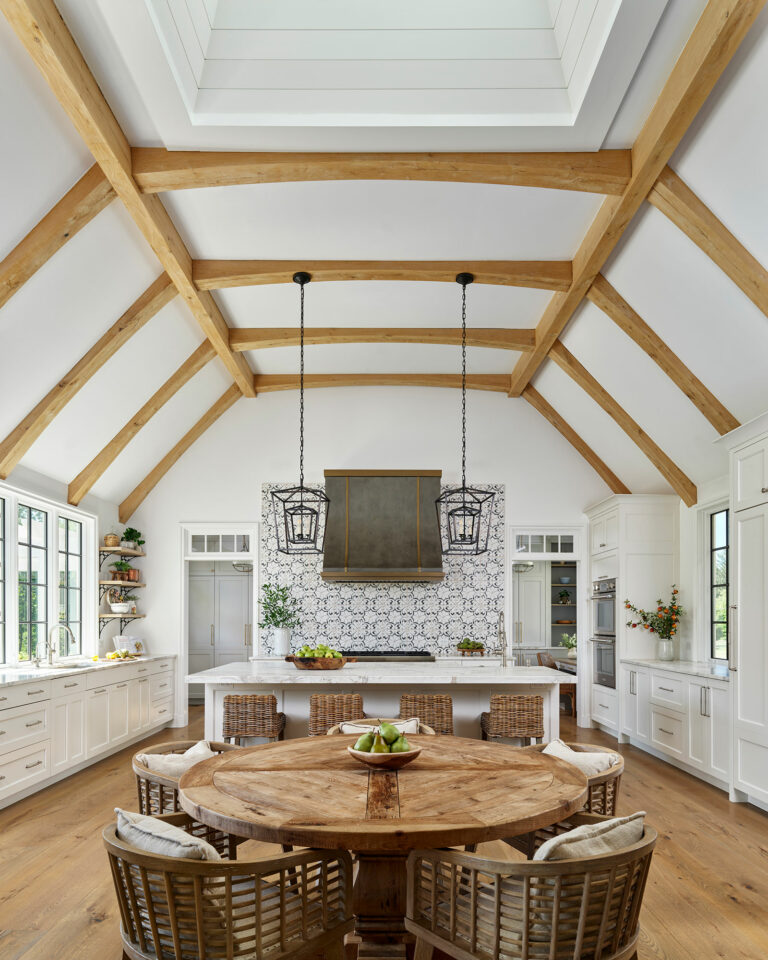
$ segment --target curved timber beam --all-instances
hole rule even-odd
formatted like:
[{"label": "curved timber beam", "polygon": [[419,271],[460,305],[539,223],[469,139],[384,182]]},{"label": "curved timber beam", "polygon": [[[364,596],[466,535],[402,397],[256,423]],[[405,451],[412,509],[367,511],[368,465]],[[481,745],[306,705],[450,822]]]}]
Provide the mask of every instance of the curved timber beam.
[{"label": "curved timber beam", "polygon": [[[460,328],[425,328],[403,327],[369,328],[361,327],[335,328],[325,327],[305,329],[304,343],[310,345],[373,343],[410,343],[460,345],[462,340]],[[230,348],[236,352],[299,345],[299,328],[286,327],[282,328],[233,328],[230,332]],[[473,328],[467,331],[466,342],[468,346],[524,351],[534,349],[534,331],[530,329],[486,328]]]},{"label": "curved timber beam", "polygon": [[195,260],[193,264],[192,276],[197,288],[202,291],[214,289],[265,284],[290,283],[296,271],[308,271],[313,281],[379,280],[384,281],[420,281],[455,282],[457,273],[467,271],[473,274],[475,282],[482,283],[536,288],[560,291],[569,289],[572,276],[571,262],[567,261],[438,261],[336,260],[328,261],[260,260]]},{"label": "curved timber beam", "polygon": [[566,373],[615,421],[643,452],[654,465],[687,506],[694,506],[697,501],[697,487],[644,431],[571,353],[559,339],[553,346],[548,356]]},{"label": "curved timber beam", "polygon": [[[351,373],[304,375],[304,389],[358,386],[413,386],[443,388],[461,388],[461,374],[373,373],[363,374]],[[299,374],[275,374],[274,375],[258,374],[254,376],[254,386],[257,394],[278,391],[299,389]],[[496,392],[509,394],[509,374],[467,374],[466,383],[468,389]]]},{"label": "curved timber beam", "polygon": [[484,183],[583,191],[601,194],[620,194],[628,182],[631,171],[630,151],[625,150],[567,153],[284,153],[168,151],[162,148],[133,148],[132,165],[134,179],[145,193],[194,188],[280,182],[351,180],[410,180]]}]

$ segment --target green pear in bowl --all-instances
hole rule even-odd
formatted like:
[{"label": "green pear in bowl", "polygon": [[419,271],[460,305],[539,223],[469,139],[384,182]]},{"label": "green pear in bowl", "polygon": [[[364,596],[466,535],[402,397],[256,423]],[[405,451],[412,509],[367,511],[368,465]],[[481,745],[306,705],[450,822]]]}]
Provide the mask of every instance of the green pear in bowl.
[{"label": "green pear in bowl", "polygon": [[373,744],[370,750],[373,753],[390,753],[390,748],[380,734],[376,734]]},{"label": "green pear in bowl", "polygon": [[408,741],[405,736],[402,735],[390,745],[390,753],[403,753],[408,752],[412,749]]},{"label": "green pear in bowl", "polygon": [[388,722],[385,722],[380,725],[379,732],[386,743],[391,745],[393,743],[400,737],[400,733],[394,725]]},{"label": "green pear in bowl", "polygon": [[363,752],[371,752],[374,741],[374,736],[373,732],[369,732],[360,736],[354,745],[354,749]]}]

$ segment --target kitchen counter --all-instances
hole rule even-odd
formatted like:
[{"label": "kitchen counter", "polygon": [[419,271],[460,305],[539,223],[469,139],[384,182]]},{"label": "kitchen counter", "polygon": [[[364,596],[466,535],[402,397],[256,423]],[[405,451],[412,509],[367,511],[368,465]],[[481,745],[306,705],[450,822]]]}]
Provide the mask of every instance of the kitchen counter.
[{"label": "kitchen counter", "polygon": [[25,667],[5,667],[0,670],[0,688],[22,683],[27,683],[42,679],[46,680],[101,671],[118,669],[130,663],[145,662],[160,660],[175,659],[176,654],[165,654],[146,656],[131,660],[119,660],[107,662],[98,662],[89,661],[87,666],[77,668],[42,665],[38,669],[33,666]]},{"label": "kitchen counter", "polygon": [[676,660],[674,661],[666,661],[654,659],[644,659],[622,658],[621,663],[647,667],[658,670],[711,679],[717,679],[725,681],[729,681],[729,673],[727,667],[717,668],[706,662]]},{"label": "kitchen counter", "polygon": [[401,662],[372,662],[348,664],[339,670],[323,671],[299,670],[290,663],[278,659],[231,663],[188,675],[187,684],[203,684],[205,688],[205,736],[209,739],[221,738],[223,698],[227,693],[272,693],[277,697],[279,710],[287,714],[287,737],[306,736],[310,694],[316,692],[359,692],[363,694],[365,713],[370,716],[398,716],[400,694],[406,692],[440,692],[449,694],[453,700],[455,733],[460,736],[479,736],[479,714],[489,709],[489,698],[492,693],[534,693],[544,697],[545,740],[559,736],[559,684],[574,682],[572,677],[560,671],[543,667],[501,666],[499,660],[480,658],[452,658],[441,661],[411,663]]}]

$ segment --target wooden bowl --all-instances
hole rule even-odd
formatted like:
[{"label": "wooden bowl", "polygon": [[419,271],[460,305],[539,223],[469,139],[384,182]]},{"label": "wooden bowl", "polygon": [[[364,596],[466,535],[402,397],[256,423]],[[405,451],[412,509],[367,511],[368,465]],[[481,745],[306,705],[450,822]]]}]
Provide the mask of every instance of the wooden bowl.
[{"label": "wooden bowl", "polygon": [[414,747],[410,751],[398,753],[373,753],[355,750],[352,746],[348,746],[347,749],[350,755],[359,761],[373,768],[386,769],[400,769],[418,757],[422,749],[421,747]]},{"label": "wooden bowl", "polygon": [[308,670],[336,670],[341,669],[347,662],[357,662],[357,658],[342,658],[299,657],[292,655],[284,657],[287,662],[292,662],[297,669]]}]

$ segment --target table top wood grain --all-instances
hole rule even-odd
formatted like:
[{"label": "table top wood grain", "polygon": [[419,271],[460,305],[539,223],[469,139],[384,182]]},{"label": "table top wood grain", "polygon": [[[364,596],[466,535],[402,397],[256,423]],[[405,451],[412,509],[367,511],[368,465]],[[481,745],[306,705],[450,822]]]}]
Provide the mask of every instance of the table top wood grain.
[{"label": "table top wood grain", "polygon": [[194,766],[180,780],[180,804],[189,815],[207,824],[239,836],[266,841],[354,851],[400,851],[479,842],[517,835],[558,821],[583,807],[588,781],[577,768],[547,755],[525,752],[508,745],[447,736],[414,736],[408,738],[423,748],[420,757],[399,771],[371,770],[346,752],[352,737],[336,736],[287,740],[228,752]]}]

